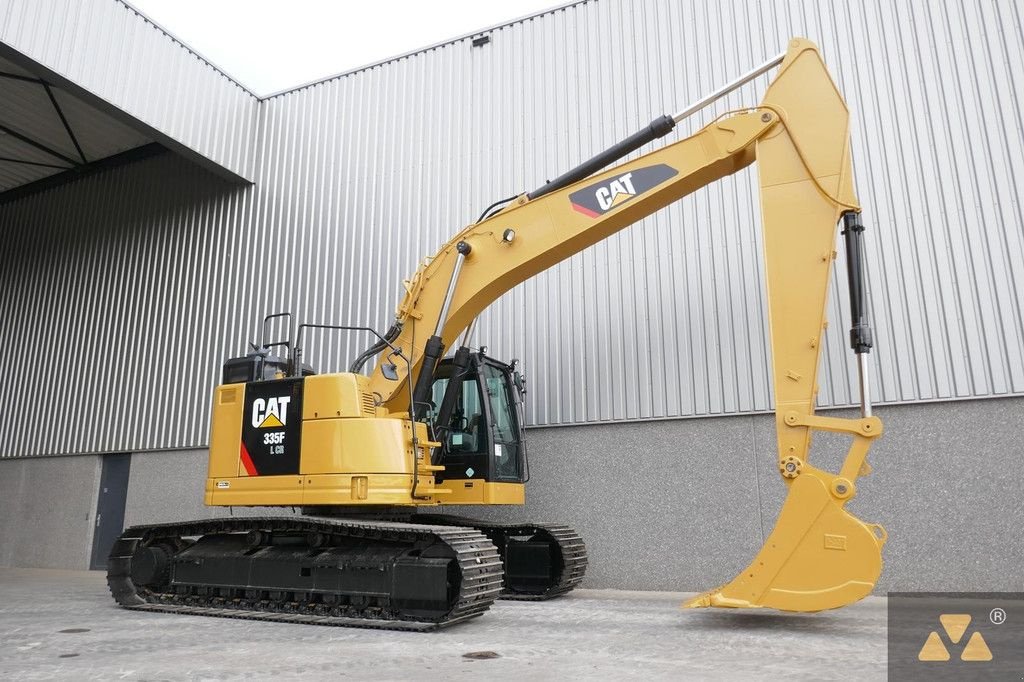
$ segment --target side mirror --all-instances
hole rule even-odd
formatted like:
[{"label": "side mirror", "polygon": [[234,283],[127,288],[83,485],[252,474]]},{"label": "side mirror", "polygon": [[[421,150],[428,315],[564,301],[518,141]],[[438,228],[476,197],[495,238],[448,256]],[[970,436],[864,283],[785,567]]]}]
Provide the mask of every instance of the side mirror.
[{"label": "side mirror", "polygon": [[521,401],[524,400],[527,392],[526,385],[526,378],[519,372],[517,371],[513,373],[513,382],[519,395]]},{"label": "side mirror", "polygon": [[389,361],[381,364],[381,372],[384,377],[389,380],[394,381],[398,380],[397,366],[393,359],[396,356],[404,360],[405,356],[401,354],[401,349],[395,349],[385,358]]}]

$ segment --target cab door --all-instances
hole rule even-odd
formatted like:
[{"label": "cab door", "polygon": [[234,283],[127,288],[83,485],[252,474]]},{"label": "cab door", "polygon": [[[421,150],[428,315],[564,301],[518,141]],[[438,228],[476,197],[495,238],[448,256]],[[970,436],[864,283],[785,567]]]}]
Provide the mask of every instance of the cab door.
[{"label": "cab door", "polygon": [[491,475],[488,480],[500,482],[522,482],[524,478],[525,443],[520,418],[518,395],[510,380],[510,372],[508,367],[490,361],[482,363],[478,375],[488,414],[493,458]]},{"label": "cab door", "polygon": [[519,393],[513,383],[511,367],[475,352],[470,357],[465,367],[459,367],[449,358],[442,361],[435,373],[432,395],[432,421],[434,438],[443,444],[432,458],[434,463],[445,466],[444,472],[439,472],[438,479],[479,479],[495,482],[524,482],[526,466]]}]

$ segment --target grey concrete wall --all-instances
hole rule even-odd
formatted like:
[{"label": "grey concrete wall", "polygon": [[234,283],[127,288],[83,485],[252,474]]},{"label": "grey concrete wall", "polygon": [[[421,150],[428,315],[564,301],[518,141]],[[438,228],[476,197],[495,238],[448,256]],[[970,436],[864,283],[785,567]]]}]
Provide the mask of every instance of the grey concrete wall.
[{"label": "grey concrete wall", "polygon": [[[773,417],[766,415],[530,430],[531,480],[524,509],[480,510],[492,517],[560,520],[574,526],[587,542],[591,559],[586,586],[685,591],[708,589],[732,579],[753,558],[773,526],[786,490],[777,472]],[[847,508],[865,522],[882,523],[890,534],[883,553],[885,565],[877,590],[1024,590],[1024,502],[1019,489],[1024,476],[1024,398],[1001,399],[882,407],[877,411],[887,430],[868,456],[875,472],[858,481],[858,495]],[[847,440],[830,434],[816,436],[811,461],[836,471]]]},{"label": "grey concrete wall", "polygon": [[[495,518],[561,521],[577,528],[587,541],[591,558],[587,587],[693,591],[713,587],[733,578],[757,553],[781,506],[785,488],[775,469],[773,418],[767,415],[536,429],[529,430],[531,475],[525,508],[452,508],[458,514],[476,513]],[[1018,489],[1024,474],[1021,428],[1024,423],[1024,398],[883,407],[879,412],[887,431],[871,452],[874,474],[861,479],[850,510],[864,521],[882,523],[890,533],[884,553],[886,565],[877,590],[1024,590],[1024,503]],[[0,565],[82,567],[87,565],[99,468],[99,457],[0,460]],[[227,510],[205,508],[201,499],[206,470],[205,450],[137,453],[133,456],[126,511],[126,525],[224,515]],[[817,436],[813,462],[835,470],[845,448],[844,438]],[[54,539],[41,544],[33,539],[40,536]],[[251,514],[254,510],[236,509],[235,514]]]},{"label": "grey concrete wall", "polygon": [[203,502],[205,481],[207,473],[207,450],[188,450],[184,451],[147,452],[133,454],[125,512],[125,526],[221,516],[221,509],[206,507]]},{"label": "grey concrete wall", "polygon": [[[91,555],[97,496],[102,468],[102,456],[55,457],[0,459],[0,567],[28,567],[88,569]],[[221,516],[233,513],[225,509],[206,507],[203,502],[203,488],[206,476],[207,450],[133,453],[125,513],[125,526]],[[291,509],[238,509],[234,513],[250,515],[292,513]]]},{"label": "grey concrete wall", "polygon": [[86,569],[89,565],[93,535],[94,519],[101,467],[101,456],[77,456],[50,458],[0,459],[0,566]]},{"label": "grey concrete wall", "polygon": [[[525,508],[452,508],[455,513],[473,513],[494,518],[562,521],[576,527],[587,541],[591,558],[587,586],[661,590],[700,590],[731,580],[753,558],[773,525],[786,491],[776,469],[774,422],[770,415],[534,429],[529,431],[531,475]],[[1024,398],[1001,399],[883,407],[878,412],[887,428],[868,459],[876,471],[858,482],[858,494],[848,508],[864,521],[884,524],[890,535],[884,553],[886,565],[877,590],[1024,590],[1024,502],[1017,488],[1024,475],[1021,432],[1024,421]],[[206,474],[205,451],[138,453],[133,460],[126,518],[127,523],[157,522],[222,514],[202,506],[202,484]],[[814,442],[813,462],[836,471],[847,439],[820,433]]]},{"label": "grey concrete wall", "polygon": [[132,459],[125,513],[125,526],[153,523],[164,523],[190,519],[212,518],[231,515],[284,515],[298,513],[298,509],[206,507],[204,503],[204,489],[207,472],[207,450],[164,451],[135,453]]}]

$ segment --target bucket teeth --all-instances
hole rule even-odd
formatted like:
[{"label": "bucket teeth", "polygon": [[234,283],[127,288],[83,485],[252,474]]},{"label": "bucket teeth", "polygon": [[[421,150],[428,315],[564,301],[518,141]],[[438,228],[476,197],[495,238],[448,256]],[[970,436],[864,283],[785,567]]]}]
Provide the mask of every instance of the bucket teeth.
[{"label": "bucket teeth", "polygon": [[722,586],[702,593],[683,603],[683,608],[706,608],[710,607],[733,608],[761,608],[761,606],[746,600],[733,599],[723,595],[722,591],[726,586]]}]

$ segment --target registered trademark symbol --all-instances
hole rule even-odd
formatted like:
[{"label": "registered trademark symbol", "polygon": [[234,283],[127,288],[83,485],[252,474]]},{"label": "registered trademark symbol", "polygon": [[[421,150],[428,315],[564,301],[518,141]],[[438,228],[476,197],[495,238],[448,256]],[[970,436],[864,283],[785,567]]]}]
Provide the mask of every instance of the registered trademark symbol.
[{"label": "registered trademark symbol", "polygon": [[991,622],[996,625],[1004,623],[1006,619],[1006,612],[1001,608],[998,607],[991,610],[989,617]]}]

